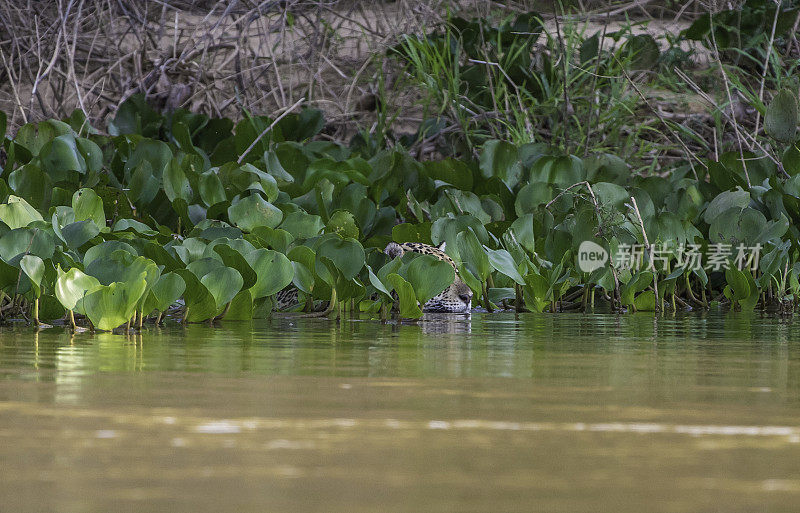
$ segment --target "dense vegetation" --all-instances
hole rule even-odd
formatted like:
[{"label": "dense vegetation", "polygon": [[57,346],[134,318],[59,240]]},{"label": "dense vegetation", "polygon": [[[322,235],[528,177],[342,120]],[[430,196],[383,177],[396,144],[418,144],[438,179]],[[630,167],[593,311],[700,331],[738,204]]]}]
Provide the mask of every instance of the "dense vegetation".
[{"label": "dense vegetation", "polygon": [[[680,57],[677,45],[663,52],[651,36],[622,31],[611,48],[603,45],[606,33],[547,40],[549,52],[535,55],[530,50],[543,33],[536,15],[516,16],[499,25],[456,18],[426,37],[408,37],[391,54],[425,90],[432,110],[416,133],[395,137],[385,116],[376,131],[361,132],[346,145],[317,137],[326,125],[322,112],[311,109],[272,118],[245,113],[241,122],[184,111],[157,113],[138,95],[122,104],[104,132],[93,127],[79,110],[66,119],[24,124],[13,137],[5,134],[5,115],[0,115],[4,154],[0,199],[0,311],[5,318],[23,316],[36,322],[86,317],[98,330],[170,316],[185,322],[265,317],[273,311],[275,294],[291,284],[300,290],[303,315],[342,315],[342,310],[383,318],[421,316],[420,306],[454,280],[451,267],[429,256],[411,255],[392,261],[381,251],[389,241],[443,243],[484,309],[510,308],[532,311],[607,308],[618,310],[673,310],[708,307],[717,301],[738,309],[775,307],[790,312],[800,296],[800,157],[797,83],[787,35],[798,9],[769,10],[770,2],[748,2],[752,17],[774,28],[764,41],[763,25],[741,23],[741,17],[699,18],[682,37],[712,47],[728,94],[737,90],[756,110],[751,121],[738,121],[722,107],[716,113],[720,132],[712,142],[655,111],[646,118],[631,111],[630,95],[642,95],[634,75],[656,71],[654,80],[664,80],[666,63]],[[622,154],[609,142],[632,138],[630,120],[639,116],[641,130],[654,136],[650,144],[621,144]],[[587,270],[581,263],[587,240],[611,261]],[[683,158],[664,158],[678,146]],[[607,132],[599,143],[598,126]]]}]

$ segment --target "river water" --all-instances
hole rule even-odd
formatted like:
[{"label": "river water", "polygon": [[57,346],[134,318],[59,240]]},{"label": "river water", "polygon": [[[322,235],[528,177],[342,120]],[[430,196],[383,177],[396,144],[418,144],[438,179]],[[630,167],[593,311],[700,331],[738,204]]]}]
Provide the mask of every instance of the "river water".
[{"label": "river water", "polygon": [[362,320],[275,319],[268,321],[146,328],[142,335],[84,334],[73,336],[57,327],[37,333],[23,326],[0,329],[0,512],[238,511],[347,512],[760,512],[797,511],[800,503],[800,328],[790,320],[728,312],[654,319],[653,315],[510,314],[430,315],[420,322],[388,325]]}]

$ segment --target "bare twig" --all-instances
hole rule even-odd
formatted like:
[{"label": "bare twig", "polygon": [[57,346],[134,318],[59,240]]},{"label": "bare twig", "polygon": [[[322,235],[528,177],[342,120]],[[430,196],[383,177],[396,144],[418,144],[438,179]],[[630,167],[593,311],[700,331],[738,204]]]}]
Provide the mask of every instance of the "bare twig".
[{"label": "bare twig", "polygon": [[240,156],[237,161],[240,165],[244,159],[260,140],[268,133],[273,129],[276,124],[298,106],[305,101],[305,98],[303,97],[288,108],[280,115],[266,128],[259,134],[245,151]]}]

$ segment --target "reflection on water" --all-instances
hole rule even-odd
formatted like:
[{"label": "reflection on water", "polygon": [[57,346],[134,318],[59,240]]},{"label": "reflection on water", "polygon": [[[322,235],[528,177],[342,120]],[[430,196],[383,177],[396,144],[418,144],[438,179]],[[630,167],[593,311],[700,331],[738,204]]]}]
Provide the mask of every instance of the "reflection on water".
[{"label": "reflection on water", "polygon": [[430,314],[420,321],[386,324],[365,320],[274,319],[267,321],[149,328],[140,335],[70,334],[56,328],[36,333],[21,326],[0,329],[0,493],[7,511],[284,511],[793,511],[800,494],[800,330],[792,321],[737,314],[713,314],[654,319],[652,315]]}]

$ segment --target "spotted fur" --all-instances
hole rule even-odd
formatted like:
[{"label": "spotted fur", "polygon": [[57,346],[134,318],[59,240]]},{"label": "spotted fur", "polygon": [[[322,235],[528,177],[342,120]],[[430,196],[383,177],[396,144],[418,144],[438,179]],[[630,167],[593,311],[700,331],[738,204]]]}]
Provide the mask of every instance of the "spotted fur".
[{"label": "spotted fur", "polygon": [[[408,242],[400,244],[392,242],[383,251],[392,258],[400,257],[407,252],[412,252],[432,255],[450,264],[456,272],[455,280],[451,285],[439,294],[428,301],[423,307],[423,311],[428,312],[453,313],[468,313],[471,309],[472,291],[459,277],[457,268],[453,260],[440,248],[420,243]],[[297,306],[299,302],[298,290],[294,285],[290,285],[276,294],[276,309],[281,310]]]},{"label": "spotted fur", "polygon": [[472,291],[459,277],[457,268],[453,260],[447,255],[443,249],[420,243],[408,242],[400,244],[392,242],[383,251],[392,258],[400,257],[406,252],[412,252],[432,255],[450,264],[456,272],[455,280],[451,285],[439,294],[431,299],[424,305],[423,310],[427,312],[460,313],[468,313],[471,309]]},{"label": "spotted fur", "polygon": [[290,285],[278,292],[275,297],[276,305],[276,310],[282,310],[299,305],[299,295],[298,290],[295,286],[290,284]]}]

